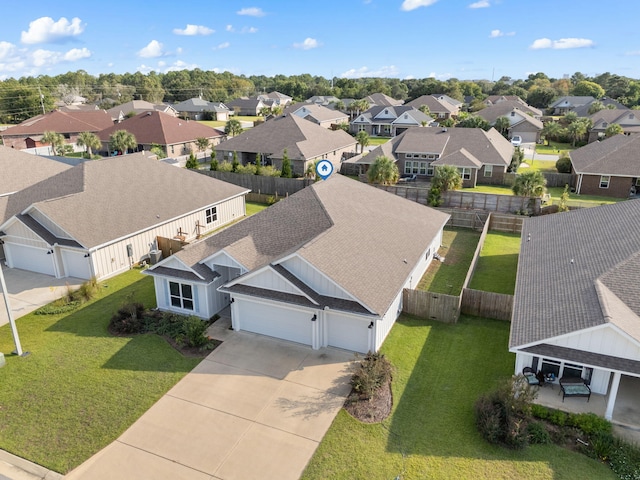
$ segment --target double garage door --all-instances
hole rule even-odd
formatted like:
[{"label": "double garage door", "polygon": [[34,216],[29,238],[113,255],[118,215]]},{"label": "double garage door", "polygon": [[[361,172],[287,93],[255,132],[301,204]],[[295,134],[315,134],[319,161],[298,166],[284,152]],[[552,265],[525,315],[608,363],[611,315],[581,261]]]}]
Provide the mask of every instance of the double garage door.
[{"label": "double garage door", "polygon": [[39,248],[6,242],[4,246],[6,257],[11,267],[44,274],[55,276],[55,271],[54,258],[53,254],[48,254],[46,249]]},{"label": "double garage door", "polygon": [[[273,305],[259,304],[243,300],[237,299],[237,313],[241,330],[249,331],[307,345],[313,345],[313,325],[311,312],[292,309]],[[355,352],[366,353],[369,349],[369,333],[368,320],[328,313],[324,316],[326,324],[324,330],[327,336],[326,345]]]}]

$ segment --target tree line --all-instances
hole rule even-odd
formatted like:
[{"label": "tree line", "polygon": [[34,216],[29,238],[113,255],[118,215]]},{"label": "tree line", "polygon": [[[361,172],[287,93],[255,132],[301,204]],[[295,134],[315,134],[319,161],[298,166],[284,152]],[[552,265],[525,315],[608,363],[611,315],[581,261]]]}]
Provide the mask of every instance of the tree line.
[{"label": "tree line", "polygon": [[83,70],[52,76],[10,78],[0,82],[0,123],[17,123],[40,113],[52,110],[58,103],[71,103],[76,96],[84,97],[87,103],[95,103],[104,109],[133,100],[144,100],[154,103],[176,103],[199,96],[206,100],[224,102],[265,92],[277,91],[290,96],[297,102],[316,95],[360,99],[374,93],[383,93],[397,99],[409,101],[426,94],[444,94],[461,101],[472,97],[471,110],[480,108],[481,101],[489,95],[517,95],[534,107],[545,108],[557,98],[566,95],[590,95],[596,98],[610,97],[630,107],[640,106],[640,80],[614,74],[608,72],[590,77],[579,72],[565,78],[555,79],[541,72],[529,75],[525,80],[502,77],[496,81],[423,78],[419,79],[375,78],[327,78],[307,74],[287,76],[247,76],[195,69],[159,73],[154,71],[144,74],[140,72],[120,74],[110,73],[93,76]]}]

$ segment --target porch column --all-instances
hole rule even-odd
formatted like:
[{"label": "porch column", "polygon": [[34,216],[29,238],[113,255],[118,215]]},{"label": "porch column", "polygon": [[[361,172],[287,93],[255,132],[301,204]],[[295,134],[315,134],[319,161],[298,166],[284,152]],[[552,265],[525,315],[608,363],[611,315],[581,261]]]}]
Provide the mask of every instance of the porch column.
[{"label": "porch column", "polygon": [[620,372],[614,372],[614,375],[610,390],[605,413],[605,419],[611,421],[617,395],[621,376]]}]

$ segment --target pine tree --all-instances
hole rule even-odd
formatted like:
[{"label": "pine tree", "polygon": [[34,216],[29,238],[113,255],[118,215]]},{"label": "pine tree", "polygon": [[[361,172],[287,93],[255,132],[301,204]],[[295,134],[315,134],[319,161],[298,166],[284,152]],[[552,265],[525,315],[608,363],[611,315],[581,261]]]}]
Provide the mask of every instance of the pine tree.
[{"label": "pine tree", "polygon": [[282,177],[286,178],[290,178],[293,176],[292,175],[291,165],[287,152],[286,148],[283,153],[282,163],[281,176]]},{"label": "pine tree", "polygon": [[218,169],[218,163],[215,150],[212,150],[210,157],[211,157],[210,170],[213,171],[217,171]]},{"label": "pine tree", "polygon": [[239,163],[237,153],[235,150],[233,153],[232,170],[232,172],[236,173],[239,166]]}]

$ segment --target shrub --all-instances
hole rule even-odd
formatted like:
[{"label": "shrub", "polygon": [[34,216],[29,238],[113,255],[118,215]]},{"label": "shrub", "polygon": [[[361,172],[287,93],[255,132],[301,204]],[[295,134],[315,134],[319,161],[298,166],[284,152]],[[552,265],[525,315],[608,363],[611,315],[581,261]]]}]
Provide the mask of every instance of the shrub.
[{"label": "shrub", "polygon": [[618,441],[616,447],[612,450],[609,461],[611,468],[618,477],[625,480],[640,480],[640,448],[622,441]]},{"label": "shrub", "polygon": [[528,439],[530,444],[541,444],[543,445],[553,443],[550,435],[543,422],[531,421],[527,426]]},{"label": "shrub", "polygon": [[556,163],[556,170],[560,173],[571,173],[571,161],[567,152],[563,152],[560,156]]},{"label": "shrub", "polygon": [[569,414],[567,421],[568,424],[579,429],[587,435],[592,435],[600,433],[608,434],[612,432],[612,424],[605,419],[593,413],[581,413],[579,414]]},{"label": "shrub", "polygon": [[582,450],[586,455],[601,461],[608,461],[616,448],[618,443],[612,433],[598,432],[589,437],[588,446],[585,446]]},{"label": "shrub", "polygon": [[123,305],[111,319],[109,325],[110,330],[113,332],[123,334],[131,334],[146,332],[146,327],[145,320],[143,315],[144,311],[144,306],[140,303],[132,302]]},{"label": "shrub", "polygon": [[95,295],[99,292],[100,288],[96,278],[92,277],[91,279],[85,282],[79,287],[77,291],[72,293],[71,295],[73,299],[84,301],[88,301],[95,297]]},{"label": "shrub", "polygon": [[149,331],[150,331],[162,336],[166,336],[176,339],[182,332],[183,316],[171,313],[163,313],[161,317],[155,323],[148,325]]},{"label": "shrub", "polygon": [[256,173],[256,165],[250,163],[246,165],[239,165],[236,170],[236,173],[240,174],[244,174],[255,175]]},{"label": "shrub", "polygon": [[218,171],[225,172],[232,172],[233,168],[232,164],[231,163],[227,161],[222,161],[218,166]]},{"label": "shrub", "polygon": [[531,414],[535,417],[543,420],[548,418],[550,414],[550,412],[548,408],[541,405],[536,404],[532,404],[531,409]]},{"label": "shrub", "polygon": [[392,374],[392,366],[388,359],[382,354],[369,352],[362,360],[354,365],[353,369],[354,371],[350,383],[353,388],[362,398],[371,399],[377,390],[391,380]]},{"label": "shrub", "polygon": [[566,425],[567,423],[568,416],[569,415],[564,412],[556,410],[552,410],[549,415],[548,420],[552,423],[561,427]]},{"label": "shrub", "polygon": [[176,337],[176,342],[182,346],[197,348],[201,348],[205,346],[209,343],[209,338],[204,335],[208,326],[208,323],[195,316],[190,316],[182,319],[182,333]]},{"label": "shrub", "polygon": [[261,167],[260,171],[260,175],[264,176],[279,177],[281,176],[281,171],[277,169],[273,166],[271,165],[267,165],[269,166],[265,166]]},{"label": "shrub", "polygon": [[37,309],[34,313],[37,315],[54,315],[71,312],[80,306],[81,302],[76,300],[69,301],[67,297],[63,297],[51,303]]}]

